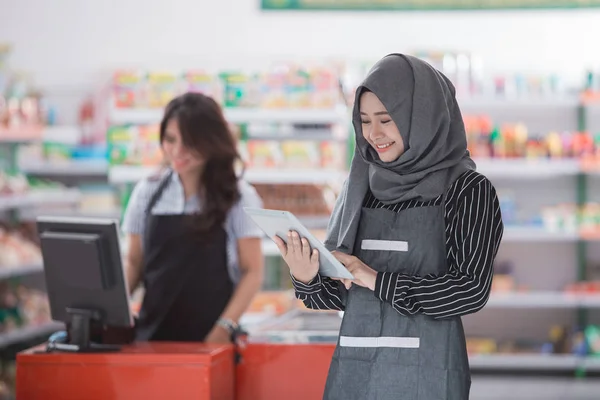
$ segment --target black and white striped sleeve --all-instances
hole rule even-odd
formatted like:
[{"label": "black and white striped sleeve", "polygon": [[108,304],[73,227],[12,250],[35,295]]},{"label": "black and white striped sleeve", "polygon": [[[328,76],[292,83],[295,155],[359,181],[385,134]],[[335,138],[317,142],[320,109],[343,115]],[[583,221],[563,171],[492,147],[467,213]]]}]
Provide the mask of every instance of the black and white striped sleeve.
[{"label": "black and white striped sleeve", "polygon": [[439,319],[473,313],[483,308],[489,298],[493,273],[493,265],[503,234],[503,225],[498,198],[495,190],[490,181],[484,178],[470,188],[465,188],[458,198],[456,214],[447,233],[447,238],[453,242],[454,257],[449,257],[449,271],[442,275],[429,275],[422,277],[408,276],[396,273],[378,273],[375,289],[375,295],[385,302],[390,303],[401,315],[410,315],[420,313]]},{"label": "black and white striped sleeve", "polygon": [[313,280],[305,284],[297,280],[290,274],[295,291],[296,297],[303,302],[306,307],[315,310],[336,310],[343,311],[345,307],[344,295],[341,283],[318,274]]}]

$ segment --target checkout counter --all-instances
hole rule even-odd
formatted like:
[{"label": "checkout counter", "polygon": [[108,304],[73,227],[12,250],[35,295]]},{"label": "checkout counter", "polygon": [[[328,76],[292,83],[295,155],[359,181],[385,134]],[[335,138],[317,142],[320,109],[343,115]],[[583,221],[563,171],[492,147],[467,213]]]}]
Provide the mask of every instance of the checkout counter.
[{"label": "checkout counter", "polygon": [[253,324],[248,330],[249,335],[243,348],[235,349],[231,346],[178,343],[136,343],[125,346],[118,352],[94,353],[46,353],[44,346],[28,350],[17,356],[17,400],[57,400],[164,399],[168,397],[179,400],[195,399],[228,400],[304,400],[321,399],[331,358],[334,350],[341,322],[340,313],[293,309],[277,317],[267,318]]},{"label": "checkout counter", "polygon": [[[341,316],[335,312],[315,312],[295,305],[293,295],[282,293],[290,302],[258,321],[249,320],[250,314],[241,321],[248,334],[241,346],[156,342],[132,343],[133,314],[122,265],[117,222],[110,220],[96,220],[53,217],[38,217],[37,224],[42,249],[45,277],[53,320],[69,322],[69,334],[59,341],[28,350],[17,355],[16,395],[18,400],[48,400],[175,399],[220,400],[321,399],[330,362],[341,323]],[[124,332],[130,339],[114,340],[108,339],[114,332]],[[118,343],[129,343],[121,346],[113,346]]]}]

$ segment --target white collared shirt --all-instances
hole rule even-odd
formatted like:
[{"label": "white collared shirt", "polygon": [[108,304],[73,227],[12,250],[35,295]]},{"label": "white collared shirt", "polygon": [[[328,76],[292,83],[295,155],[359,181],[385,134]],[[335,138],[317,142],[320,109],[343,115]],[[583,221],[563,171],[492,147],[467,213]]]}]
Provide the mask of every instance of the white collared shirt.
[{"label": "white collared shirt", "polygon": [[[239,239],[253,237],[262,237],[263,233],[251,219],[245,214],[243,207],[262,207],[262,201],[253,186],[244,181],[240,180],[238,184],[241,198],[230,210],[225,222],[225,228],[227,235],[227,256],[229,272],[233,282],[238,283],[240,276],[240,272],[238,260],[237,243]],[[160,179],[145,179],[137,183],[131,194],[124,216],[122,226],[123,232],[127,234],[144,234],[146,227],[145,212],[152,196],[155,192],[167,171],[163,171]],[[201,207],[197,196],[192,196],[186,201],[182,184],[177,174],[173,173],[161,196],[150,211],[152,215],[189,214],[200,211]]]}]

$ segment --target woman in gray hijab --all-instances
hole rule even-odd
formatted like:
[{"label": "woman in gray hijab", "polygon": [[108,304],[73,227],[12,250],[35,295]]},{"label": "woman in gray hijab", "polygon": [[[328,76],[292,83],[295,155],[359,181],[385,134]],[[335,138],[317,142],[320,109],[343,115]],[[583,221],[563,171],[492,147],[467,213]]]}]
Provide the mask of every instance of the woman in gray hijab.
[{"label": "woman in gray hijab", "polygon": [[419,59],[401,54],[390,54],[377,63],[357,90],[353,118],[357,144],[348,179],[333,211],[325,244],[355,277],[352,281],[340,282],[318,275],[318,254],[295,232],[289,232],[289,246],[275,238],[281,252],[290,269],[297,297],[309,308],[345,310],[338,342],[329,370],[324,399],[349,399],[468,400],[471,380],[461,316],[481,310],[489,298],[493,272],[493,264],[504,231],[496,191],[488,179],[477,172],[468,152],[465,131],[453,85],[443,74]]}]

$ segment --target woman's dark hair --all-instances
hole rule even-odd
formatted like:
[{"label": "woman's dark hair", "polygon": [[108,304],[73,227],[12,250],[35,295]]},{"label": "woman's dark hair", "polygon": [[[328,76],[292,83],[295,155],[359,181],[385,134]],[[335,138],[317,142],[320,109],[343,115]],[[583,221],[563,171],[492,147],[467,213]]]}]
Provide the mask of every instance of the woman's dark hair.
[{"label": "woman's dark hair", "polygon": [[241,161],[236,145],[236,142],[220,107],[212,98],[199,93],[186,93],[170,101],[166,108],[160,126],[160,143],[164,141],[167,124],[173,119],[177,121],[183,145],[200,156],[204,161],[202,173],[200,177],[198,197],[202,204],[202,211],[195,217],[194,228],[201,234],[206,234],[224,223],[230,209],[240,198],[240,193],[238,187],[238,180],[235,170],[236,162]]}]

